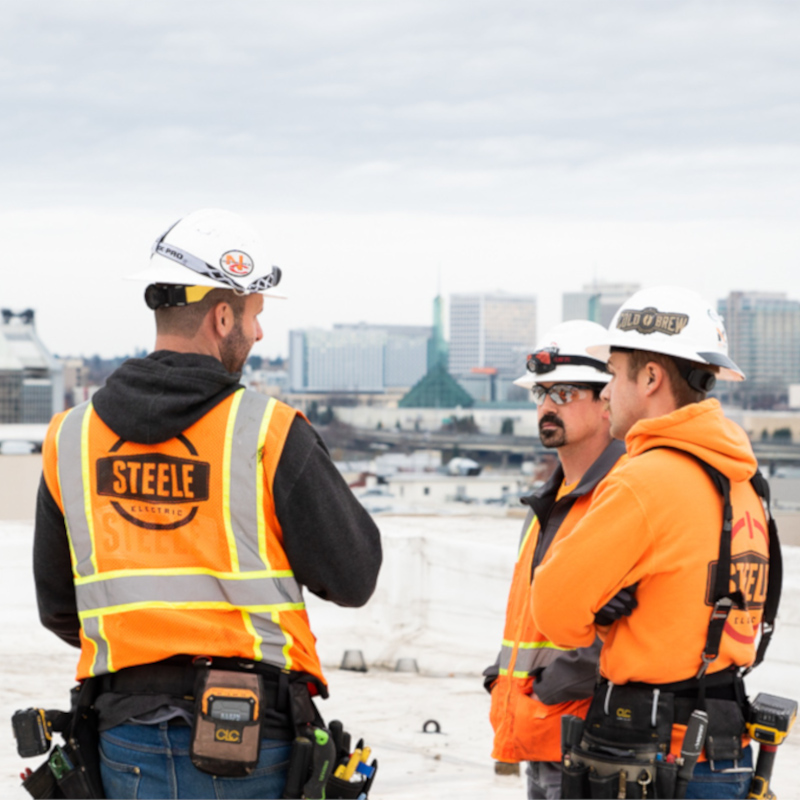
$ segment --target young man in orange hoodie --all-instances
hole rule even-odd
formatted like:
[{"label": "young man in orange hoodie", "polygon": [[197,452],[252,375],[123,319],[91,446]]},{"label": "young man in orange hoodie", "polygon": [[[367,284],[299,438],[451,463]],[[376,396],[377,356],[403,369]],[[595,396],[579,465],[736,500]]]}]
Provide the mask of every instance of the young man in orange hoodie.
[{"label": "young man in orange hoodie", "polygon": [[[703,756],[686,791],[686,797],[746,797],[753,758],[744,738],[747,703],[740,671],[754,663],[766,593],[770,547],[764,508],[750,481],[758,469],[746,432],[725,417],[717,400],[704,398],[716,379],[743,380],[743,374],[729,358],[722,320],[700,297],[686,290],[665,287],[643,290],[625,302],[612,321],[604,347],[590,348],[589,353],[607,359],[612,378],[603,395],[610,408],[612,436],[625,442],[629,459],[602,484],[588,513],[568,537],[556,543],[534,575],[531,606],[537,626],[556,644],[568,647],[588,647],[596,637],[595,613],[624,587],[636,586],[637,609],[608,628],[600,660],[601,678],[584,731],[622,749],[636,741],[630,729],[636,727],[637,706],[644,709],[643,735],[657,741],[661,760],[679,754],[685,724],[694,708],[708,711],[709,731]],[[734,598],[717,648],[710,646],[709,627],[715,605],[717,564],[722,560],[723,496],[701,462],[722,474],[729,484],[733,519],[725,525],[730,539],[730,593]]]},{"label": "young man in orange hoodie", "polygon": [[585,355],[587,346],[604,340],[605,329],[594,322],[574,320],[560,324],[548,332],[528,362],[528,372],[514,383],[530,389],[538,406],[539,431],[543,446],[557,449],[560,463],[551,478],[524,501],[530,508],[522,530],[522,537],[509,595],[502,647],[495,663],[485,671],[487,689],[492,692],[491,719],[495,733],[492,757],[507,764],[528,761],[528,798],[560,798],[561,716],[565,714],[586,715],[596,680],[600,640],[580,649],[555,647],[536,629],[530,609],[529,594],[533,571],[553,542],[561,539],[583,517],[601,480],[613,469],[624,452],[622,444],[611,439],[607,410],[599,395],[610,378],[603,361]]}]

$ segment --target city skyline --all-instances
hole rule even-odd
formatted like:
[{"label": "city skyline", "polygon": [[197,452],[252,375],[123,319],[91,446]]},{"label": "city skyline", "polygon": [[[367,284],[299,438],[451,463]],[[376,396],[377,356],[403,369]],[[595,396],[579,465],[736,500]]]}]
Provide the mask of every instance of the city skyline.
[{"label": "city skyline", "polygon": [[413,0],[368,4],[355,0],[246,3],[104,3],[99,0],[7,0],[0,42],[14,78],[0,83],[5,125],[0,132],[0,163],[5,191],[0,199],[0,234],[6,266],[3,307],[36,309],[39,334],[60,353],[114,355],[152,348],[154,327],[139,287],[122,279],[145,266],[152,242],[178,218],[200,207],[223,207],[238,212],[262,232],[274,263],[283,269],[286,301],[270,301],[263,316],[265,338],[253,351],[268,358],[287,353],[288,330],[345,321],[375,324],[429,324],[428,300],[436,294],[496,292],[536,294],[539,301],[539,334],[559,321],[561,295],[596,280],[647,286],[668,282],[695,289],[711,303],[733,291],[781,291],[800,297],[800,179],[800,6],[741,0],[715,4],[575,0],[567,5],[535,0]]}]

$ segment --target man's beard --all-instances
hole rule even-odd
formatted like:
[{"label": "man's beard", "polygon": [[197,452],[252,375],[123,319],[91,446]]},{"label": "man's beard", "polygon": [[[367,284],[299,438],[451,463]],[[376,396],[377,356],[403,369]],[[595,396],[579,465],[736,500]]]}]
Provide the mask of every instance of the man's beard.
[{"label": "man's beard", "polygon": [[249,355],[252,345],[247,340],[242,329],[241,322],[237,321],[232,331],[225,339],[221,340],[220,347],[220,360],[227,371],[232,374],[241,372]]},{"label": "man's beard", "polygon": [[[563,423],[554,413],[548,413],[543,416],[539,423],[539,433],[541,442],[545,447],[552,448],[557,448],[566,444],[566,435]],[[543,423],[551,423],[559,427],[554,430],[549,429],[545,431],[542,430]]]}]

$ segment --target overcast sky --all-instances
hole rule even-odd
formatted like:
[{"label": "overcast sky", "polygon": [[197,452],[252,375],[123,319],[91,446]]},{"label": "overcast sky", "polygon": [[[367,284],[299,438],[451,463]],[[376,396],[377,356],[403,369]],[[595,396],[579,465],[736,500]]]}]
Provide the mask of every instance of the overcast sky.
[{"label": "overcast sky", "polygon": [[154,327],[138,286],[121,278],[145,266],[153,239],[179,217],[199,207],[227,207],[258,226],[283,274],[288,301],[270,301],[263,316],[265,338],[253,352],[267,356],[287,354],[289,328],[350,322],[430,324],[434,295],[479,290],[535,293],[539,299],[539,332],[560,321],[561,294],[596,279],[689,285],[713,301],[733,290],[783,291],[800,300],[800,7],[797,3],[570,0],[327,0],[239,1],[4,0],[0,42],[0,237],[5,257],[2,307],[36,308],[38,331],[53,353],[113,356],[152,346]]}]

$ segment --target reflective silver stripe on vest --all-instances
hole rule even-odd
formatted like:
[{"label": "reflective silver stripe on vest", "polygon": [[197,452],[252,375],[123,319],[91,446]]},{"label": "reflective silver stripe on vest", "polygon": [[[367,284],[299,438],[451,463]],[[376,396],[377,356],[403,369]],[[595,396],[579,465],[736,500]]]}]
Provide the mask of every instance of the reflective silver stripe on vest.
[{"label": "reflective silver stripe on vest", "polygon": [[75,570],[79,576],[85,577],[94,574],[92,542],[88,520],[86,514],[86,502],[82,468],[82,433],[85,414],[91,414],[91,402],[87,401],[68,412],[61,426],[58,442],[58,460],[57,464],[63,507],[73,551],[76,559]]},{"label": "reflective silver stripe on vest", "polygon": [[[513,670],[514,674],[519,673],[529,673],[538,668],[544,668],[551,664],[564,652],[569,652],[569,649],[560,648],[547,641],[530,643],[528,647],[522,646],[518,648]],[[510,667],[513,647],[505,644],[501,648],[499,663],[500,669],[507,671]]]},{"label": "reflective silver stripe on vest", "polygon": [[78,610],[82,613],[113,607],[147,602],[184,603],[223,603],[238,607],[257,606],[273,606],[285,604],[299,604],[303,601],[299,586],[293,578],[253,578],[245,580],[227,579],[208,574],[162,575],[126,575],[79,584]]},{"label": "reflective silver stripe on vest", "polygon": [[256,480],[257,470],[257,460],[261,443],[257,440],[262,420],[271,399],[255,392],[244,391],[242,395],[234,425],[231,450],[230,473],[230,509],[231,527],[235,538],[240,572],[263,570],[269,565],[264,564],[259,553],[258,532],[258,519],[262,509],[258,509]]},{"label": "reflective silver stripe on vest", "polygon": [[501,646],[499,658],[499,668],[503,670],[507,670],[510,664],[513,648],[505,644]]},{"label": "reflective silver stripe on vest", "polygon": [[81,625],[84,636],[93,642],[97,649],[96,655],[91,666],[91,674],[96,675],[112,671],[113,666],[110,660],[110,656],[107,642],[100,632],[101,619],[89,617],[81,620]]}]

